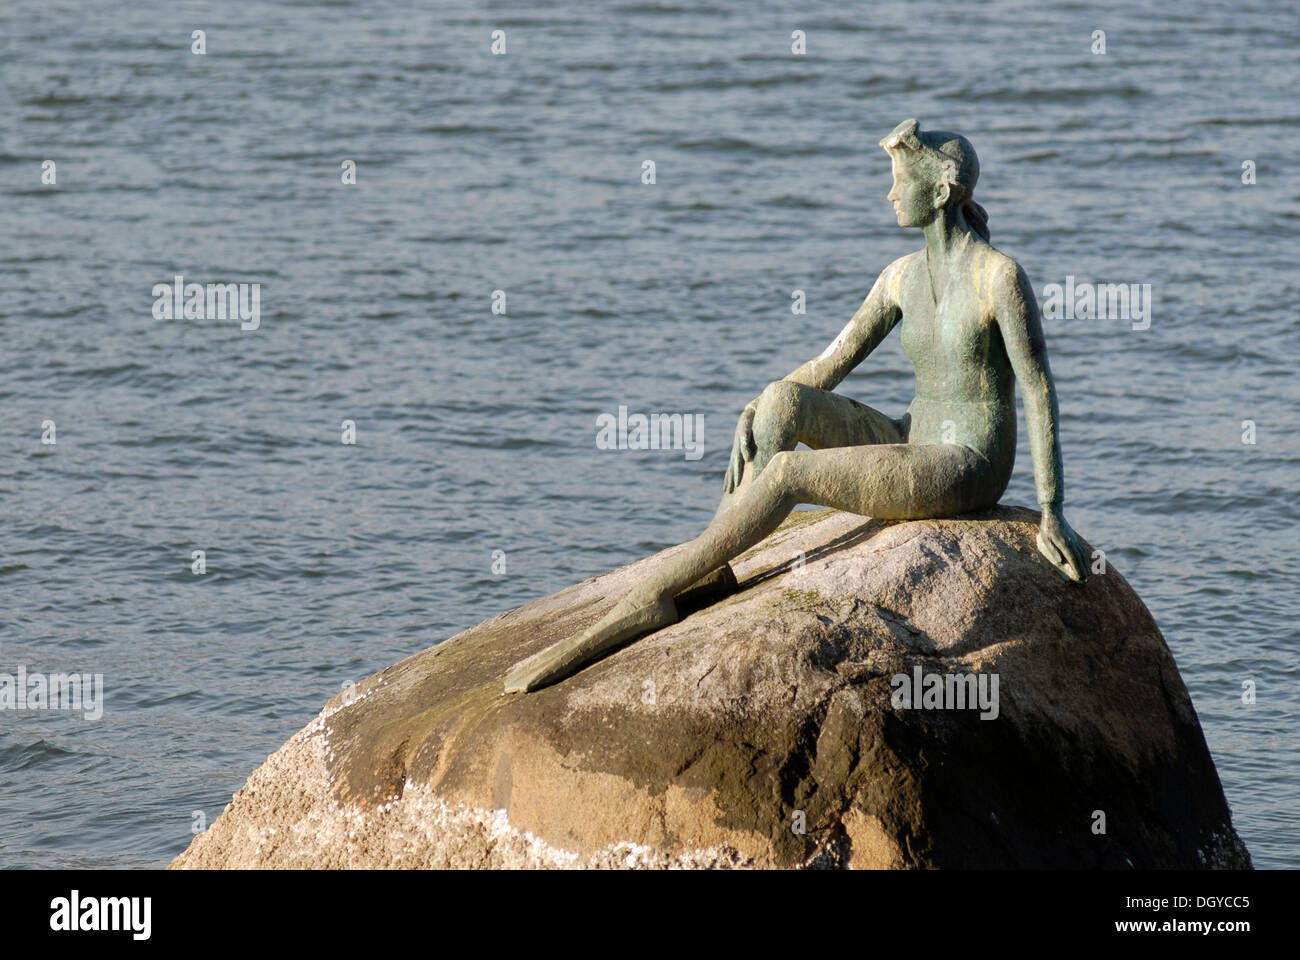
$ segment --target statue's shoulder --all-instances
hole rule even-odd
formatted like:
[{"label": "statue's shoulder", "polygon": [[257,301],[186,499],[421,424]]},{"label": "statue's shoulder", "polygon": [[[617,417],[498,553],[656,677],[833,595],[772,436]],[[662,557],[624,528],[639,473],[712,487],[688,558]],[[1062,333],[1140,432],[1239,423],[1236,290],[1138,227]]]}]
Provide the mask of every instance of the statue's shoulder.
[{"label": "statue's shoulder", "polygon": [[905,276],[919,265],[924,264],[925,248],[918,250],[900,257],[893,261],[882,271],[882,275]]},{"label": "statue's shoulder", "polygon": [[1006,318],[1023,314],[1023,308],[1031,302],[1036,302],[1036,297],[1026,272],[1014,258],[986,244],[982,244],[974,270],[977,286],[977,296],[990,317],[996,315]]},{"label": "statue's shoulder", "polygon": [[1018,268],[1017,262],[1011,257],[984,241],[978,241],[974,250],[977,268],[991,274],[1004,274],[1008,272],[1013,274]]},{"label": "statue's shoulder", "polygon": [[995,297],[1020,289],[1028,284],[1026,275],[1019,263],[1010,256],[985,243],[981,243],[978,252],[977,275],[985,279],[988,286],[987,293]]},{"label": "statue's shoulder", "polygon": [[893,261],[882,270],[877,281],[877,286],[886,293],[891,302],[897,304],[900,299],[900,291],[909,285],[909,278],[919,265],[923,266],[925,250],[923,249],[905,255]]}]

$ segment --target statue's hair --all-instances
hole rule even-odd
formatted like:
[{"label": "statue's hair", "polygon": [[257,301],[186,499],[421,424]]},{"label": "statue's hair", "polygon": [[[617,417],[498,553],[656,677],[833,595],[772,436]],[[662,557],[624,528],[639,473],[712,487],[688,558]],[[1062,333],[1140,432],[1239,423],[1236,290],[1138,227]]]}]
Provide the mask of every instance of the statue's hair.
[{"label": "statue's hair", "polygon": [[988,243],[990,239],[987,211],[973,199],[973,192],[979,176],[979,161],[973,146],[964,136],[942,131],[920,131],[918,121],[910,119],[900,124],[885,138],[880,141],[880,146],[892,155],[897,151],[905,163],[919,163],[937,183],[947,183],[954,198],[951,202],[959,205],[963,215],[974,231]]}]

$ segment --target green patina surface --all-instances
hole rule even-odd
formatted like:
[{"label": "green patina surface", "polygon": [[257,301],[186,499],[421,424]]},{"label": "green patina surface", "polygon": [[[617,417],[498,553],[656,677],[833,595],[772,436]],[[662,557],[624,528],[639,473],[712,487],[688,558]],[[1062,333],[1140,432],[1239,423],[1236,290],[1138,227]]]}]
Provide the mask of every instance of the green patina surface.
[{"label": "green patina surface", "polygon": [[[599,623],[516,666],[506,679],[506,692],[527,692],[562,679],[618,646],[679,619],[675,596],[772,533],[797,504],[811,503],[882,519],[917,519],[960,515],[994,506],[1006,488],[1014,466],[1016,441],[1015,383],[1019,381],[1025,404],[1038,500],[1043,509],[1037,547],[1066,578],[1081,583],[1087,576],[1086,556],[1064,516],[1058,404],[1034,291],[1020,265],[991,245],[986,212],[973,198],[980,162],[966,137],[939,131],[923,132],[909,119],[880,142],[891,160],[893,183],[888,195],[901,227],[921,229],[926,246],[886,267],[849,323],[822,353],[767,388],[743,411],[737,426],[721,504],[711,525],[675,561],[635,588]],[[897,326],[916,375],[916,396],[902,417],[894,418],[833,390]]]}]

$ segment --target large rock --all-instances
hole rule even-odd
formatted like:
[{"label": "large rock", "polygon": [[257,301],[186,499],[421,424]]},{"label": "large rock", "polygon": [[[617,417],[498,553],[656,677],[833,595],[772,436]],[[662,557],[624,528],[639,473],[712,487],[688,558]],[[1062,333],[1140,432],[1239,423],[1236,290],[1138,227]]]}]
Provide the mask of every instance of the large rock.
[{"label": "large rock", "polygon": [[[1079,587],[1059,578],[1034,548],[1038,513],[1002,506],[986,514],[958,519],[888,523],[831,511],[796,512],[783,528],[734,564],[742,590],[536,694],[502,696],[502,678],[516,661],[596,621],[628,587],[675,551],[666,551],[492,619],[363,681],[351,703],[341,694],[251,776],[218,820],[173,863],[173,867],[301,867],[736,866],[1249,868],[1187,691],[1156,623],[1125,580],[1112,569]],[[892,704],[891,677],[924,673],[998,675],[998,711],[906,708]]]}]

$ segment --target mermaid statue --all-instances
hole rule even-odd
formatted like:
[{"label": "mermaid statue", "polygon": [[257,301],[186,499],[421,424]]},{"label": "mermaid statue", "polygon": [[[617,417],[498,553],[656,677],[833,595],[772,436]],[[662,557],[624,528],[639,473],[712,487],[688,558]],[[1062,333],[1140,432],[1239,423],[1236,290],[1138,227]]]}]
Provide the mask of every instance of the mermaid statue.
[{"label": "mermaid statue", "polygon": [[[916,120],[907,120],[880,142],[891,161],[893,181],[889,194],[899,226],[921,229],[926,246],[893,262],[881,274],[848,324],[822,353],[764,389],[739,417],[719,508],[708,528],[627,594],[596,624],[516,665],[505,680],[505,692],[527,692],[558,682],[619,646],[679,620],[675,598],[692,585],[732,576],[727,563],[774,532],[797,504],[820,505],[874,518],[897,520],[948,517],[985,510],[997,504],[1011,477],[1016,446],[1015,381],[1023,396],[1041,520],[1036,545],[1047,562],[1069,581],[1085,581],[1086,554],[1063,514],[1063,484],[1056,395],[1034,292],[1021,266],[991,245],[986,211],[972,198],[980,167],[972,144],[960,134],[920,130]],[[900,324],[902,345],[915,370],[916,396],[898,419],[833,390]]]}]

